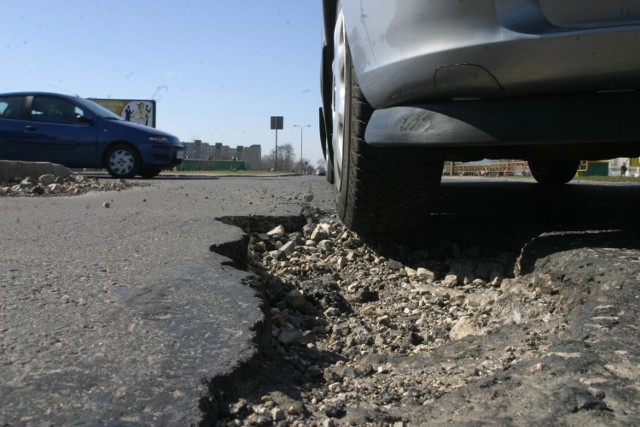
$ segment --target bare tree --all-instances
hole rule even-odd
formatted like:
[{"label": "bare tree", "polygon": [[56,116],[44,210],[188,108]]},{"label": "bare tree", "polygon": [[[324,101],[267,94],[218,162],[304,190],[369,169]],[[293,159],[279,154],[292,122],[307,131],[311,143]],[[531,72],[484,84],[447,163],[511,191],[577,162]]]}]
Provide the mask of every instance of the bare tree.
[{"label": "bare tree", "polygon": [[277,164],[277,170],[282,171],[288,171],[292,170],[295,160],[295,150],[291,144],[284,144],[278,146],[277,155],[277,163],[276,160],[276,152],[275,148],[271,150],[270,155],[263,157],[263,162],[270,166],[272,168],[276,168],[276,162]]}]

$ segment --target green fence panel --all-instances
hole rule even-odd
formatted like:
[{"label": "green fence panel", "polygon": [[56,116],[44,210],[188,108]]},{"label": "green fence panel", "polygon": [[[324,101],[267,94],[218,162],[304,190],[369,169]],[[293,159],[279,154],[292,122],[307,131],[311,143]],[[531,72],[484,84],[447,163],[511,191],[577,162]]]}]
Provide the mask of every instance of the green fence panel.
[{"label": "green fence panel", "polygon": [[183,160],[181,164],[176,169],[180,171],[218,171],[241,170],[246,170],[245,161],[222,161],[200,160]]},{"label": "green fence panel", "polygon": [[609,176],[609,162],[589,162],[589,167],[584,176]]}]

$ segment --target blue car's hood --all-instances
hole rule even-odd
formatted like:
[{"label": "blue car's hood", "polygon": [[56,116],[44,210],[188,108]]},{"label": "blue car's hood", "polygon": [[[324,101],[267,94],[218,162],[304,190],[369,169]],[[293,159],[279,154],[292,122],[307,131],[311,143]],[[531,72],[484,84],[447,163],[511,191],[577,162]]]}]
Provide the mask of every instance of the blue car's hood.
[{"label": "blue car's hood", "polygon": [[97,125],[105,128],[114,133],[121,133],[129,135],[134,135],[146,138],[153,136],[162,136],[167,138],[173,142],[179,143],[179,139],[175,136],[161,130],[136,123],[123,120],[110,120],[102,117],[98,117]]}]

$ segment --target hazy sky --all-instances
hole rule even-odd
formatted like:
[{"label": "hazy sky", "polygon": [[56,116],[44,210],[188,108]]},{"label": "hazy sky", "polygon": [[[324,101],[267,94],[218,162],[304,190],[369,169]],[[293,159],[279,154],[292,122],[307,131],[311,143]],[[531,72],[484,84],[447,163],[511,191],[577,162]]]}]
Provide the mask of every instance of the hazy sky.
[{"label": "hazy sky", "polygon": [[300,147],[300,129],[292,125],[310,125],[303,133],[303,157],[315,164],[322,156],[318,133],[320,50],[322,42],[321,0],[72,0],[56,1],[30,0],[0,0],[0,26],[2,37],[0,44],[0,92],[33,90],[65,93],[94,98],[153,99],[157,100],[157,127],[174,134],[184,141],[199,139],[211,143],[220,142],[230,146],[260,144],[264,156],[275,147],[275,133],[270,128],[270,116],[284,116],[284,129],[278,132],[278,144],[292,143],[298,158]]}]

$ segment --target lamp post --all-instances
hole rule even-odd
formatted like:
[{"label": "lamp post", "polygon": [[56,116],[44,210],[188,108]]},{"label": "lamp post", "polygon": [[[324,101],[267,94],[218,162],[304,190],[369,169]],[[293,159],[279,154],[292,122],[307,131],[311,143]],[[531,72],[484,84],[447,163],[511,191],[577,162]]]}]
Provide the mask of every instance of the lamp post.
[{"label": "lamp post", "polygon": [[304,147],[302,146],[303,140],[303,130],[305,127],[309,127],[312,125],[292,125],[295,127],[299,127],[301,132],[300,143],[301,148],[300,149],[300,172],[302,175],[303,165],[302,148]]}]

